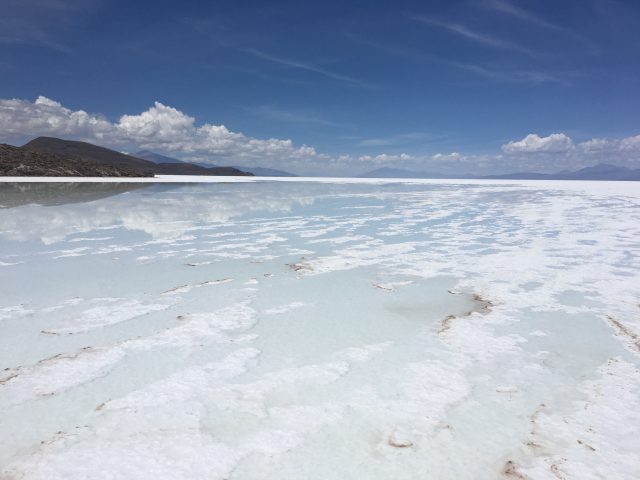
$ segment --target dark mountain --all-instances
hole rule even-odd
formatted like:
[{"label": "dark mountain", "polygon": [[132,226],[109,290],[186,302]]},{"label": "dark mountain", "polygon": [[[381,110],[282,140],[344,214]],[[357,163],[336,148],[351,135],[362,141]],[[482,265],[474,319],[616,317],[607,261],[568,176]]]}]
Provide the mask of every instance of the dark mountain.
[{"label": "dark mountain", "polygon": [[204,167],[199,165],[183,162],[166,156],[167,162],[158,163],[122,153],[103,147],[84,142],[66,140],[49,137],[39,137],[25,144],[22,148],[57,155],[65,159],[84,160],[92,161],[104,165],[133,169],[141,173],[137,176],[150,176],[154,174],[175,175],[248,176],[253,175],[231,167]]},{"label": "dark mountain", "polygon": [[156,164],[155,167],[154,173],[165,175],[201,175],[224,176],[253,176],[253,174],[242,171],[232,167],[222,167],[218,166],[210,167],[204,167],[196,164],[186,163],[168,163]]},{"label": "dark mountain", "polygon": [[63,156],[52,153],[29,149],[24,147],[17,147],[0,143],[0,176],[69,176],[92,177],[137,177],[152,176],[151,172],[124,165],[108,165],[99,163],[94,160]]},{"label": "dark mountain", "polygon": [[565,171],[550,174],[530,172],[521,172],[506,174],[481,176],[469,174],[447,174],[420,172],[383,167],[363,174],[359,177],[370,178],[427,178],[437,179],[442,178],[465,179],[502,179],[525,180],[598,180],[635,181],[640,180],[640,169],[631,169],[624,167],[608,164],[599,164],[591,167],[586,167],[576,171],[571,172]]},{"label": "dark mountain", "polygon": [[285,171],[275,169],[260,167],[252,167],[236,166],[235,168],[239,169],[239,170],[251,173],[256,176],[275,177],[296,177],[299,176]]},{"label": "dark mountain", "polygon": [[103,147],[84,142],[66,140],[50,137],[39,137],[22,146],[24,148],[54,154],[69,159],[76,159],[91,160],[103,165],[120,166],[139,169],[150,174],[154,173],[156,164],[152,162],[131,156]]}]

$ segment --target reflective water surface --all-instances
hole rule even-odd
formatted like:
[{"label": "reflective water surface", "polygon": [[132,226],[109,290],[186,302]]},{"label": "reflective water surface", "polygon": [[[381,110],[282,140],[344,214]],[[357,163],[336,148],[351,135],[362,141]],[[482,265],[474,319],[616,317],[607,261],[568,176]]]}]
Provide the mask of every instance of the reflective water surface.
[{"label": "reflective water surface", "polygon": [[291,181],[275,182],[187,184],[0,184],[0,479],[124,478],[219,479],[352,479],[640,478],[640,197],[626,184],[572,183],[571,187],[530,182],[349,184]]}]

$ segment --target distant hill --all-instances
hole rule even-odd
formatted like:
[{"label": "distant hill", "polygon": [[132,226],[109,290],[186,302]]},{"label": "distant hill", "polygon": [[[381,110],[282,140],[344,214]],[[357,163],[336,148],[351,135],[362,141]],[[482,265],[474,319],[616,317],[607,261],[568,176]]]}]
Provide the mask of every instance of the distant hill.
[{"label": "distant hill", "polygon": [[365,173],[359,176],[365,178],[413,178],[440,179],[444,178],[465,179],[502,179],[525,180],[533,179],[538,180],[604,180],[627,181],[636,181],[640,180],[640,169],[631,169],[624,167],[608,164],[598,164],[591,167],[586,167],[573,172],[565,171],[550,174],[530,172],[522,172],[506,174],[481,176],[469,174],[448,174],[421,172],[399,169],[385,167]]},{"label": "distant hill", "polygon": [[50,137],[39,137],[22,146],[23,148],[33,150],[54,154],[69,159],[74,159],[91,160],[103,165],[120,166],[138,169],[149,174],[153,174],[155,167],[154,163],[118,152],[107,148],[84,142],[66,140]]},{"label": "distant hill", "polygon": [[619,166],[607,164],[599,164],[592,167],[587,167],[579,170],[574,174],[585,180],[594,179],[621,180],[633,180],[635,181],[640,180],[640,169],[631,169]]},{"label": "distant hill", "polygon": [[102,164],[90,159],[75,158],[62,155],[3,144],[0,144],[0,176],[42,176],[49,177],[56,176],[103,177],[137,177],[152,176],[151,172],[124,165],[110,165]]},{"label": "distant hill", "polygon": [[576,171],[570,172],[565,171],[551,174],[546,174],[525,172],[502,175],[487,176],[486,178],[521,179],[537,179],[560,180],[602,180],[625,181],[636,181],[640,180],[640,169],[630,169],[625,167],[602,163],[594,166],[582,168]]},{"label": "distant hill", "polygon": [[252,174],[230,167],[205,167],[198,165],[184,162],[166,157],[167,162],[158,163],[122,153],[103,147],[84,142],[66,140],[50,137],[39,137],[24,145],[22,148],[57,155],[63,159],[88,160],[104,165],[133,169],[141,173],[137,176],[150,176],[154,174],[175,175],[201,175],[224,176],[251,176]]},{"label": "distant hill", "polygon": [[166,156],[147,150],[142,150],[132,154],[134,157],[146,160],[153,162],[157,164],[166,163],[187,163],[177,159]]},{"label": "distant hill", "polygon": [[[188,163],[202,167],[207,168],[215,167],[217,165],[199,163],[197,162],[187,162],[160,154],[147,150],[142,150],[133,154],[133,156],[153,162],[157,164],[178,163]],[[261,167],[232,166],[241,171],[250,173],[256,176],[281,177],[293,177],[298,176],[288,172],[280,170]]]},{"label": "distant hill", "polygon": [[247,172],[251,173],[256,176],[277,177],[296,177],[297,175],[284,171],[280,170],[261,167],[252,167],[236,166],[237,169]]},{"label": "distant hill", "polygon": [[237,169],[233,167],[223,167],[219,166],[209,167],[205,167],[195,164],[183,162],[178,163],[168,163],[156,164],[155,169],[155,174],[174,175],[200,175],[223,176],[253,176],[252,174]]}]

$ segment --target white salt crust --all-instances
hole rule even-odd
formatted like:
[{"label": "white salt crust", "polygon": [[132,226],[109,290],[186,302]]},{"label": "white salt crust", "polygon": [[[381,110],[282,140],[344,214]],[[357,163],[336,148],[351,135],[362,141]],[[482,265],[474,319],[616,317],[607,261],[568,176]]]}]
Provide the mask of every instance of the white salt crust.
[{"label": "white salt crust", "polygon": [[[640,196],[635,184],[600,182],[426,182],[368,181],[316,179],[305,184],[296,179],[259,192],[251,183],[230,194],[192,185],[178,196],[155,191],[152,196],[109,197],[98,202],[50,207],[25,206],[0,212],[1,242],[40,241],[44,248],[3,257],[13,275],[37,261],[42,272],[62,272],[77,265],[118,265],[117,275],[133,279],[108,297],[86,296],[83,275],[65,278],[83,298],[41,304],[36,290],[27,303],[0,297],[0,347],[28,341],[32,351],[59,352],[0,371],[0,418],[8,426],[43,421],[53,425],[39,437],[24,429],[1,433],[0,476],[29,479],[86,478],[415,478],[416,471],[438,478],[480,479],[509,478],[639,478],[639,332],[637,285],[640,281]],[[177,366],[163,377],[139,383],[122,393],[109,380],[143,361],[152,369],[168,358]],[[461,306],[453,315],[437,317],[429,296]],[[80,409],[79,392],[101,399],[88,412]],[[103,338],[101,345],[85,348],[74,338]],[[55,417],[83,418],[79,425],[56,423]],[[138,269],[149,269],[149,277],[137,277]]]}]

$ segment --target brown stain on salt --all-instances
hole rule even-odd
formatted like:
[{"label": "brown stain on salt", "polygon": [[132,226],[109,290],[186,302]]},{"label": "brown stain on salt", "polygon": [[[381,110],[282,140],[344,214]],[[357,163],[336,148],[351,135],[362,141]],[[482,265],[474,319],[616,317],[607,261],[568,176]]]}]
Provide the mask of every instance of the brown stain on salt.
[{"label": "brown stain on salt", "polygon": [[622,323],[622,322],[610,315],[606,315],[607,320],[614,329],[617,335],[625,336],[631,345],[636,351],[640,352],[640,337],[628,327]]},{"label": "brown stain on salt", "polygon": [[508,460],[505,464],[502,471],[502,475],[506,478],[511,479],[522,480],[526,480],[529,478],[519,471],[517,464],[513,460]]},{"label": "brown stain on salt", "polygon": [[453,315],[449,315],[442,320],[440,329],[438,331],[438,335],[441,335],[445,333],[450,328],[452,323],[457,317]]},{"label": "brown stain on salt", "polygon": [[[441,321],[441,325],[437,332],[439,336],[443,335],[451,328],[453,321],[459,318],[465,318],[470,316],[474,313],[479,313],[484,315],[490,312],[495,305],[493,302],[483,297],[479,294],[473,292],[472,299],[476,305],[473,309],[466,312],[458,317],[454,315],[448,315]],[[461,293],[450,290],[446,291],[453,295],[458,295]]]},{"label": "brown stain on salt", "polygon": [[13,374],[10,374],[6,377],[2,379],[0,379],[0,385],[6,384],[7,383],[18,376],[20,374],[16,373],[11,373]]},{"label": "brown stain on salt", "polygon": [[394,289],[390,287],[385,286],[378,283],[376,283],[372,284],[373,287],[384,291],[389,293],[394,291]]},{"label": "brown stain on salt", "polygon": [[[77,358],[82,351],[86,351],[93,350],[93,347],[89,346],[85,346],[80,349],[80,352],[74,353],[76,354],[59,353],[43,359],[38,361],[33,365],[41,365],[59,359],[70,359]],[[19,372],[25,368],[24,366],[18,366],[14,368],[6,368],[2,371],[8,372],[4,378],[0,378],[0,385],[4,385],[13,379],[19,376]],[[49,394],[44,395],[52,395],[53,393]]]}]

